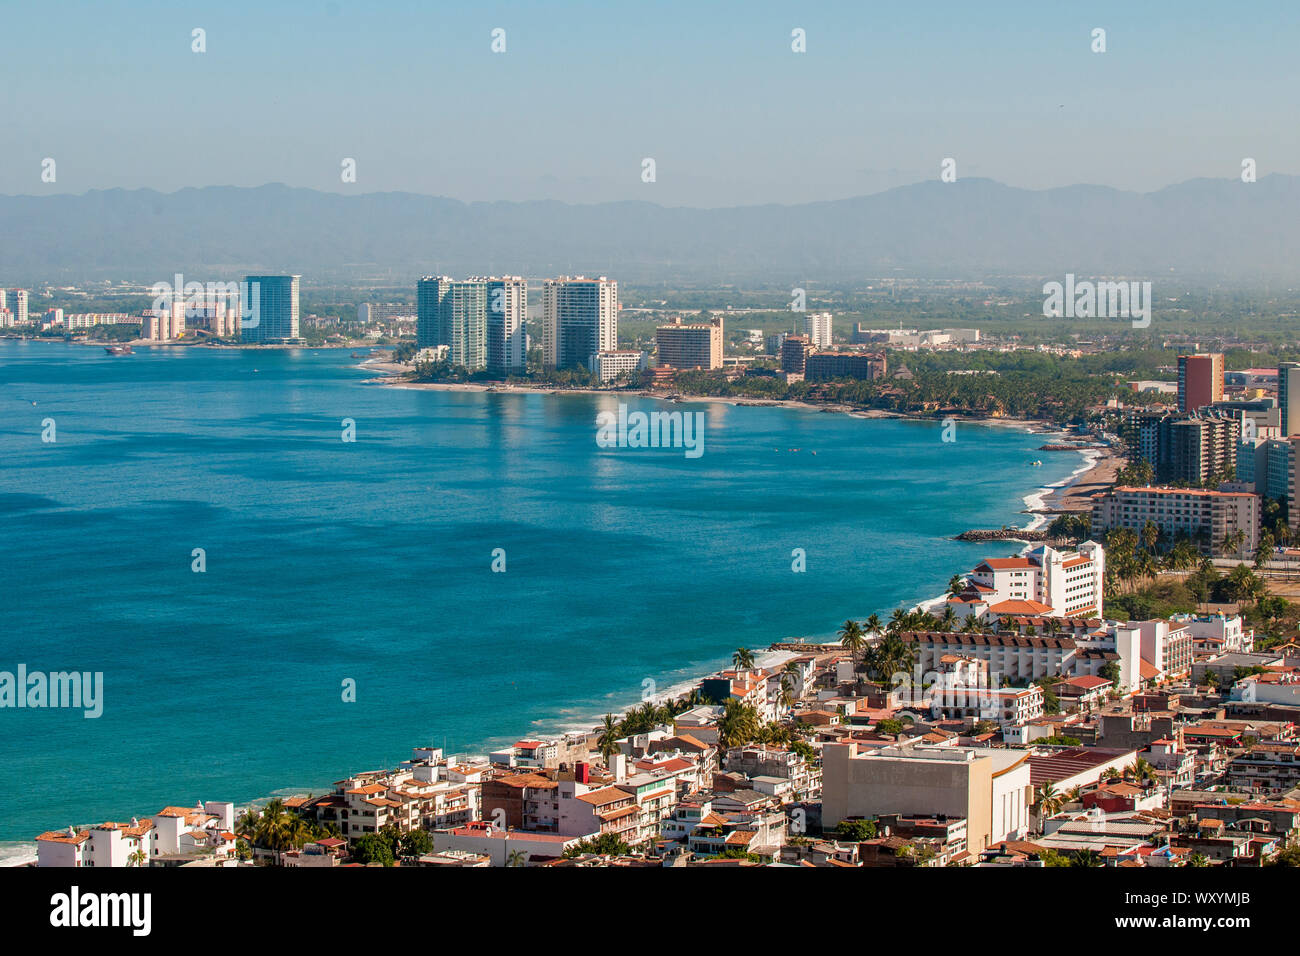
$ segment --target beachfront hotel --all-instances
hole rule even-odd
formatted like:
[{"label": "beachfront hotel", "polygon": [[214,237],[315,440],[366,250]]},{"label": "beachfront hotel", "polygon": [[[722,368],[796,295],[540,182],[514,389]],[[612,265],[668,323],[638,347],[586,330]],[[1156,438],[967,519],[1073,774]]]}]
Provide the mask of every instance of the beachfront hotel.
[{"label": "beachfront hotel", "polygon": [[1244,535],[1234,553],[1239,556],[1253,553],[1258,543],[1260,498],[1250,493],[1184,488],[1118,486],[1094,500],[1091,522],[1091,534],[1100,536],[1110,529],[1123,528],[1140,533],[1148,522],[1156,523],[1170,539],[1181,532],[1205,551],[1219,551],[1225,538],[1243,531]]},{"label": "beachfront hotel", "polygon": [[684,324],[678,316],[667,325],[658,327],[655,332],[658,366],[679,369],[721,369],[723,362],[723,318],[713,317],[708,324]]},{"label": "beachfront hotel", "polygon": [[545,280],[543,288],[543,362],[546,368],[589,368],[594,353],[617,350],[618,295],[617,282],[604,277],[592,278],[563,276]]},{"label": "beachfront hotel", "polygon": [[248,275],[245,280],[251,314],[248,322],[243,325],[240,335],[245,342],[267,344],[291,344],[299,341],[299,319],[300,275]]},{"label": "beachfront hotel", "polygon": [[948,597],[948,604],[961,619],[972,615],[981,620],[990,617],[1035,616],[1057,618],[1074,618],[1096,616],[1101,611],[1105,572],[1104,548],[1095,541],[1086,541],[1074,552],[1064,552],[1042,545],[1019,557],[984,559],[967,575],[961,593]]}]

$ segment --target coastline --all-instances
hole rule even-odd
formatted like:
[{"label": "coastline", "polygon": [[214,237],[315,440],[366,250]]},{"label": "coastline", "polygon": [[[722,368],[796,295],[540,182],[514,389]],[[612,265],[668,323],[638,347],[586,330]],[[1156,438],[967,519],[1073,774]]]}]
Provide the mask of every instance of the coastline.
[{"label": "coastline", "polygon": [[[1092,449],[1079,449],[1083,459],[1078,469],[1064,479],[1031,492],[1022,499],[1031,511],[1034,501],[1043,509],[1054,507],[1053,503],[1067,501],[1082,488],[1090,487],[1106,476],[1105,465],[1117,456]],[[582,394],[619,394],[607,389],[579,389],[521,386],[493,386],[468,383],[417,383],[394,381],[392,375],[403,367],[368,359],[355,366],[363,370],[384,372],[384,377],[364,380],[363,384],[379,384],[390,387],[434,390],[556,394],[566,392]],[[708,401],[737,406],[799,408],[812,411],[831,411],[865,419],[911,419],[935,422],[931,417],[789,400],[751,400],[728,397],[682,396],[681,402]],[[597,709],[621,717],[647,700],[657,703],[688,694],[707,673],[689,673],[689,664],[678,671],[684,675],[663,690],[639,700]],[[589,733],[599,729],[599,714],[592,719],[553,717],[518,730],[529,736]],[[37,857],[31,839],[0,846],[0,867],[21,866],[34,862]],[[1060,433],[1051,423],[1017,419],[962,419],[967,423],[1012,427],[1034,434]],[[778,667],[798,652],[774,649],[754,650],[756,667]],[[266,796],[252,799],[240,806],[261,806],[274,797],[303,792],[316,792],[317,787],[279,787]],[[941,604],[948,596],[944,593],[914,605],[923,611]],[[628,394],[666,401],[665,395],[640,391]],[[812,638],[808,643],[822,643],[830,652],[839,646],[834,639],[819,642]],[[1049,515],[1036,513],[1031,526],[1037,526],[1050,519]],[[495,735],[486,740],[507,739],[507,735]],[[328,789],[328,781],[319,786]]]}]

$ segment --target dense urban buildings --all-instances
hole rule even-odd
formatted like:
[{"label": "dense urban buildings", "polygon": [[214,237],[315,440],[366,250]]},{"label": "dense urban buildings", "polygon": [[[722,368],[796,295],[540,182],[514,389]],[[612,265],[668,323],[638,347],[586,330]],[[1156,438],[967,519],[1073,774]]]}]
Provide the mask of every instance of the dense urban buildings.
[{"label": "dense urban buildings", "polygon": [[605,278],[563,277],[545,280],[543,288],[543,365],[548,368],[589,368],[592,356],[597,352],[618,350],[618,299],[617,282]]},{"label": "dense urban buildings", "polygon": [[721,369],[723,362],[723,318],[714,316],[707,324],[683,324],[680,318],[673,319],[669,324],[656,328],[656,345],[658,364],[676,369]]},{"label": "dense urban buildings", "polygon": [[250,301],[246,310],[249,314],[241,329],[243,340],[250,343],[271,344],[290,344],[300,341],[299,316],[300,275],[249,275],[245,279]]}]

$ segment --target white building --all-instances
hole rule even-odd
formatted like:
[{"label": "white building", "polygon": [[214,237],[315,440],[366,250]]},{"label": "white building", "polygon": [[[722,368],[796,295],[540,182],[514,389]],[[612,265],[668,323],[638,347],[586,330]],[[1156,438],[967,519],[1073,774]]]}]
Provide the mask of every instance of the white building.
[{"label": "white building", "polygon": [[1019,557],[985,559],[966,576],[966,587],[960,595],[948,598],[948,603],[961,618],[974,614],[981,619],[987,616],[1035,616],[1065,618],[1079,618],[1100,615],[1105,575],[1104,548],[1094,540],[1080,544],[1078,552],[1064,552],[1042,545]]},{"label": "white building", "polygon": [[487,289],[487,368],[492,372],[504,374],[524,371],[526,367],[527,343],[526,323],[527,309],[527,283],[522,276],[486,277]]},{"label": "white building", "polygon": [[803,320],[803,331],[815,348],[830,348],[833,339],[832,324],[832,314],[828,312],[818,312],[814,313],[805,313]]},{"label": "white building", "polygon": [[588,367],[594,353],[617,350],[618,293],[617,282],[602,276],[594,279],[564,276],[545,280],[543,290],[543,363],[548,368]]},{"label": "white building", "polygon": [[602,382],[608,382],[622,375],[644,370],[647,366],[647,353],[643,351],[629,350],[614,350],[593,353],[589,365],[590,371]]}]

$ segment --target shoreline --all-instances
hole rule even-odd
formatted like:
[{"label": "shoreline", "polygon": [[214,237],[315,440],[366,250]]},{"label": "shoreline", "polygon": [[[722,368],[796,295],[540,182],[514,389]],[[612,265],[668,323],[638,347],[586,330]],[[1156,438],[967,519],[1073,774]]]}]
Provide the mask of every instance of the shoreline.
[{"label": "shoreline", "polygon": [[[1049,485],[1041,485],[1021,499],[1034,517],[1027,530],[1033,530],[1049,520],[1052,507],[1083,497],[1081,489],[1092,489],[1115,474],[1117,455],[1111,450],[1080,448],[1083,459],[1078,468],[1064,479]],[[475,383],[418,383],[394,380],[393,376],[405,368],[390,362],[367,359],[354,367],[367,371],[382,371],[382,377],[363,380],[362,384],[376,384],[390,388],[522,394],[621,394],[612,389],[482,385]],[[811,403],[795,400],[757,400],[719,396],[681,396],[673,402],[716,402],[734,406],[795,408],[838,413],[862,419],[900,419],[938,422],[937,418],[836,404]],[[684,677],[652,696],[605,711],[621,718],[645,701],[660,703],[686,695],[705,678],[718,671]],[[600,732],[599,715],[595,725],[583,718],[543,725],[539,722],[526,730],[526,737]],[[1018,419],[962,419],[964,423],[1017,428],[1033,435],[1063,434],[1060,428],[1046,421]],[[37,855],[31,839],[0,845],[0,867],[19,867],[34,863]],[[777,667],[800,652],[772,649],[773,641],[766,650],[755,650],[755,668]],[[250,799],[238,808],[259,807],[278,796],[304,792],[315,792],[315,788],[279,787],[266,796]],[[911,609],[928,611],[942,604],[948,596],[944,593],[918,601]],[[644,391],[623,393],[668,402],[667,396]],[[837,641],[819,642],[830,652],[839,646]],[[503,734],[485,738],[489,747],[493,738],[504,740],[513,735]],[[803,639],[816,645],[817,640]],[[329,782],[320,785],[328,790]]]}]

